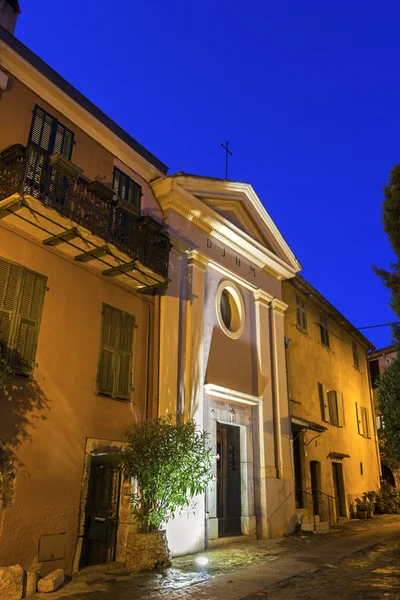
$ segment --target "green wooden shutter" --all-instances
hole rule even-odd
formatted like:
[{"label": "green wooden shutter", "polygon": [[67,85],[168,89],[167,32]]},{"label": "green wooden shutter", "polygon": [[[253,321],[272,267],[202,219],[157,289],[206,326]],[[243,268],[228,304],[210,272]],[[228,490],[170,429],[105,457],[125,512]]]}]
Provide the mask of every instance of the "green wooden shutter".
[{"label": "green wooden shutter", "polygon": [[10,367],[15,372],[29,375],[33,372],[40,322],[41,318],[46,287],[46,277],[26,270],[24,270],[22,278],[20,300],[17,309],[15,327],[11,348]]},{"label": "green wooden shutter", "polygon": [[3,348],[4,356],[8,356],[10,345],[10,338],[12,331],[12,326],[16,305],[22,271],[22,268],[0,258],[0,349]]},{"label": "green wooden shutter", "polygon": [[327,400],[327,394],[325,385],[321,383],[318,383],[318,387],[320,403],[321,411],[321,416],[322,420],[326,422],[330,422],[329,410],[329,406]]},{"label": "green wooden shutter", "polygon": [[133,335],[135,324],[135,319],[130,314],[122,313],[121,327],[120,332],[118,358],[117,393],[115,394],[120,398],[130,399],[131,395],[132,374],[133,350]]},{"label": "green wooden shutter", "polygon": [[103,313],[101,339],[100,357],[98,375],[98,392],[109,396],[113,396],[114,392],[116,364],[118,357],[118,344],[121,315],[120,311],[107,305],[103,305]]}]

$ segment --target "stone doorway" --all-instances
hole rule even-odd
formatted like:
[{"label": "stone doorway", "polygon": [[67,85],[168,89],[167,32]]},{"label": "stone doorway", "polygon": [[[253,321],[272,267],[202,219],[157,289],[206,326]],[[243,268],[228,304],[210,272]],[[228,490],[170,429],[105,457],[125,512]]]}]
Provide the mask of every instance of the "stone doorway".
[{"label": "stone doorway", "polygon": [[241,535],[241,484],[240,461],[240,427],[238,426],[217,423],[217,452],[220,457],[217,464],[217,501],[218,537]]},{"label": "stone doorway", "polygon": [[118,454],[93,454],[90,461],[90,475],[86,502],[84,531],[80,559],[79,568],[112,562],[116,560],[116,551],[121,481],[121,470],[119,464],[120,458]]}]

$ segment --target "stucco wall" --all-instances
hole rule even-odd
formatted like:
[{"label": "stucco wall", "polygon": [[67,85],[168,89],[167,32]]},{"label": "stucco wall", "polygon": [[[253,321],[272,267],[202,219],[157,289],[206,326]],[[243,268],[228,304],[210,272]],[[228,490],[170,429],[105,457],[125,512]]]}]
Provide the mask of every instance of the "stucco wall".
[{"label": "stucco wall", "polygon": [[7,89],[0,94],[0,151],[7,147],[17,143],[27,146],[35,104],[37,104],[70,129],[74,134],[74,143],[71,161],[83,170],[83,175],[92,181],[98,175],[108,184],[112,183],[114,165],[120,169],[142,186],[142,210],[157,219],[161,219],[161,211],[152,191],[147,182],[129,166],[116,159],[108,149],[98,143],[42,98],[38,97],[35,93],[10,74],[10,79]]},{"label": "stucco wall", "polygon": [[[369,385],[366,349],[358,342],[359,369],[354,366],[352,347],[353,337],[336,321],[329,316],[330,347],[328,348],[321,343],[319,321],[324,311],[317,307],[309,296],[304,296],[307,314],[307,333],[296,326],[296,293],[302,294],[296,291],[290,282],[284,282],[284,300],[289,306],[286,313],[285,324],[285,336],[291,340],[288,349],[289,394],[292,415],[327,426],[327,430],[320,435],[314,431],[309,431],[305,434],[303,447],[305,460],[303,484],[305,490],[311,486],[309,464],[311,460],[321,461],[322,481],[322,491],[333,495],[332,461],[326,457],[331,451],[351,455],[342,461],[347,502],[366,491],[379,488],[379,474],[377,458],[375,421]],[[337,427],[322,421],[318,386],[318,382],[323,383],[327,388],[342,392],[344,407],[344,427]],[[359,435],[356,414],[356,402],[358,406],[359,416],[361,420],[361,407],[368,408],[371,439]],[[360,462],[363,468],[363,474],[361,474]]]},{"label": "stucco wall", "polygon": [[[46,276],[48,285],[40,330],[33,381],[18,377],[15,382],[21,387],[22,404],[2,413],[2,419],[8,419],[6,430],[10,436],[18,434],[17,454],[22,463],[18,475],[13,507],[5,510],[0,542],[0,564],[21,564],[26,568],[37,567],[38,538],[43,534],[67,532],[65,560],[45,563],[40,568],[44,572],[60,566],[70,570],[78,528],[78,517],[86,439],[122,440],[125,429],[133,422],[145,418],[146,403],[147,367],[146,355],[149,320],[154,311],[145,300],[111,281],[95,275],[88,269],[60,256],[56,250],[47,249],[1,227],[0,236],[0,255]],[[96,395],[96,383],[99,349],[102,306],[104,302],[136,316],[137,324],[134,335],[134,354],[132,404]]]}]

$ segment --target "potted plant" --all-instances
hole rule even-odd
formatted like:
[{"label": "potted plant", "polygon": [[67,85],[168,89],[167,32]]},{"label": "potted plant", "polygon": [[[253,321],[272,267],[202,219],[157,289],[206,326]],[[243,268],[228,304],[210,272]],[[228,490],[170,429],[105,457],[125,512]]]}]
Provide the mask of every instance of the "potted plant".
[{"label": "potted plant", "polygon": [[126,446],[121,454],[125,476],[131,478],[135,484],[130,499],[137,532],[128,533],[126,567],[134,571],[169,565],[169,552],[164,525],[183,509],[190,505],[194,496],[203,493],[209,482],[213,479],[212,469],[216,456],[208,446],[208,433],[198,429],[194,421],[190,420],[185,423],[174,423],[171,414],[148,421],[132,425],[126,434]]},{"label": "potted plant", "polygon": [[357,517],[360,519],[365,519],[367,516],[367,507],[364,495],[363,494],[363,498],[356,498],[355,500]]}]

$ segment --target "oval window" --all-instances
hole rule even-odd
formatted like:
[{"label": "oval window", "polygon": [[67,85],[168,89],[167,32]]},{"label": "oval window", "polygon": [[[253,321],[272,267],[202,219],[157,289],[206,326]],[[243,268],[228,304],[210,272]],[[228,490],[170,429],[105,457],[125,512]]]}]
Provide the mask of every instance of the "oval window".
[{"label": "oval window", "polygon": [[216,305],[218,320],[223,331],[231,338],[236,339],[243,333],[245,318],[244,303],[241,294],[235,285],[230,282],[221,282],[217,292]]}]

